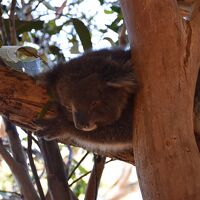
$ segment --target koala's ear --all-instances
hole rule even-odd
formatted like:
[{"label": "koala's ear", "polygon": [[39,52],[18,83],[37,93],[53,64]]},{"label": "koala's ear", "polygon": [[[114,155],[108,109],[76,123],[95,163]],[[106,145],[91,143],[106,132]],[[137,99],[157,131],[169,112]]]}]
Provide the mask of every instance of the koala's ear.
[{"label": "koala's ear", "polygon": [[129,93],[135,93],[138,87],[138,84],[136,79],[135,76],[130,74],[130,75],[119,77],[117,79],[113,79],[113,80],[107,82],[107,86],[112,87],[118,89],[122,89]]}]

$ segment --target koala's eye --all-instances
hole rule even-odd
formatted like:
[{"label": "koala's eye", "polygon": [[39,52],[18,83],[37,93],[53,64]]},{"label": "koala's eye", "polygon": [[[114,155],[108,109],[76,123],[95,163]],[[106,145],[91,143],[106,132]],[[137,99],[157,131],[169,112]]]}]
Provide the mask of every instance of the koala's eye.
[{"label": "koala's eye", "polygon": [[66,110],[70,112],[72,112],[72,109],[70,105],[65,105]]}]

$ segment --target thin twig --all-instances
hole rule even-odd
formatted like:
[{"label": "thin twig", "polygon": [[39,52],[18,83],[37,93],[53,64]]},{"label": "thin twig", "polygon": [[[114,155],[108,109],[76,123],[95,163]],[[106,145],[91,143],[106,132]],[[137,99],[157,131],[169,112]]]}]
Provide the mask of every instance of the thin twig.
[{"label": "thin twig", "polygon": [[37,171],[36,166],[35,166],[32,154],[32,138],[30,134],[28,134],[28,154],[30,165],[35,181],[38,191],[38,192],[40,196],[41,200],[45,200],[45,196],[41,185],[39,177]]},{"label": "thin twig", "polygon": [[89,153],[90,152],[86,152],[85,154],[77,164],[72,171],[68,177],[68,181],[70,179],[76,170],[84,160],[86,158]]},{"label": "thin twig", "polygon": [[4,45],[8,45],[9,43],[7,36],[5,27],[4,20],[2,16],[3,15],[1,3],[0,5],[0,28],[2,35],[2,40]]},{"label": "thin twig", "polygon": [[[70,184],[69,185],[70,188],[72,185],[80,180],[92,172],[92,170],[91,170],[86,173],[82,175],[75,180]],[[104,164],[107,164],[115,160],[113,159],[111,159],[105,162],[107,163]]]},{"label": "thin twig", "polygon": [[126,48],[127,42],[126,27],[125,22],[123,22],[123,24],[120,30],[118,38],[119,44],[119,46],[124,48],[125,46]]},{"label": "thin twig", "polygon": [[9,21],[10,31],[11,45],[16,45],[17,43],[16,29],[15,22],[15,12],[16,4],[16,0],[12,0],[11,6],[10,15]]},{"label": "thin twig", "polygon": [[74,180],[70,185],[69,183],[69,187],[73,186],[72,185],[80,180],[91,173],[91,171],[88,171],[88,172],[84,174],[78,178]]},{"label": "thin twig", "polygon": [[68,0],[65,0],[62,4],[61,6],[56,9],[56,19],[59,19],[62,15],[62,13],[65,7],[66,7],[67,1]]},{"label": "thin twig", "polygon": [[70,169],[72,159],[73,153],[72,149],[70,145],[67,145],[68,151],[69,151],[68,160],[66,166],[66,172],[68,178],[69,171],[69,167]]},{"label": "thin twig", "polygon": [[27,16],[32,12],[36,10],[40,4],[41,3],[45,0],[39,0],[36,6],[32,9],[25,13],[26,17]]}]

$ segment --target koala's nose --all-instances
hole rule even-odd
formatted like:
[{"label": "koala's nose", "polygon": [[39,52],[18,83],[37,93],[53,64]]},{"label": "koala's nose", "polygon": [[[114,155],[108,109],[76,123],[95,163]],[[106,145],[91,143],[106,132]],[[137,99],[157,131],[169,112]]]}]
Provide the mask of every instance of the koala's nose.
[{"label": "koala's nose", "polygon": [[88,120],[86,116],[83,112],[75,112],[73,115],[73,120],[76,128],[81,130],[88,127],[89,123],[88,125]]}]

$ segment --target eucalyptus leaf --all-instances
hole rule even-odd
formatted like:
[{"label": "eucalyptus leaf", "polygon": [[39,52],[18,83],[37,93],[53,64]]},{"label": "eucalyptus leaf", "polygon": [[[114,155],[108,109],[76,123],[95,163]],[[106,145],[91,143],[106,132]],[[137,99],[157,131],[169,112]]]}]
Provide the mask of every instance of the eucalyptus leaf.
[{"label": "eucalyptus leaf", "polygon": [[107,14],[113,14],[115,12],[111,10],[104,10],[104,13]]},{"label": "eucalyptus leaf", "polygon": [[82,21],[76,18],[72,18],[71,20],[77,33],[79,37],[84,50],[85,51],[92,48],[91,36],[89,30]]},{"label": "eucalyptus leaf", "polygon": [[118,6],[111,6],[112,11],[119,13],[121,13],[121,8]]},{"label": "eucalyptus leaf", "polygon": [[99,0],[100,4],[103,5],[104,4],[104,0]]},{"label": "eucalyptus leaf", "polygon": [[56,25],[55,20],[51,20],[46,24],[45,24],[44,28],[45,32],[50,34],[51,35],[56,34],[60,32],[63,26],[64,25],[58,26]]},{"label": "eucalyptus leaf", "polygon": [[108,41],[109,43],[110,41],[111,46],[115,46],[115,42],[109,37],[104,37],[103,39]]},{"label": "eucalyptus leaf", "polygon": [[[24,33],[24,32],[28,32],[32,30],[32,29],[39,30],[43,29],[44,21],[38,20],[32,21],[34,20],[30,21],[26,21],[18,20],[19,19],[15,20],[16,26],[16,31],[18,35]],[[7,34],[8,36],[10,32],[9,27],[9,21],[8,19],[4,19],[4,21],[6,29]]]}]

